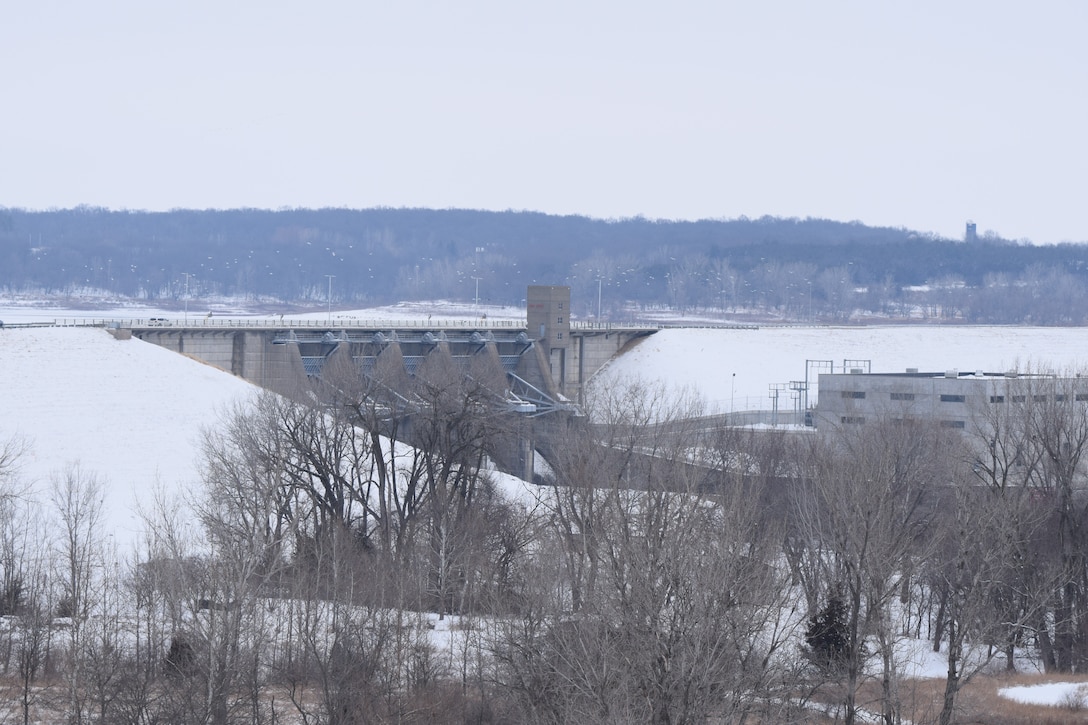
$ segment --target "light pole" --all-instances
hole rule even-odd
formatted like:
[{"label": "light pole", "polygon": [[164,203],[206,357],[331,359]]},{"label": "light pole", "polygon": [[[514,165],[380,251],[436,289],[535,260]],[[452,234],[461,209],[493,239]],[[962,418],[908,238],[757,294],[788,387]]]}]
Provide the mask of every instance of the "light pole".
[{"label": "light pole", "polygon": [[184,311],[184,319],[187,324],[187,314],[189,294],[189,280],[192,275],[191,273],[181,273],[185,276],[186,284],[185,288]]},{"label": "light pole", "polygon": [[481,278],[478,276],[479,272],[478,267],[479,257],[479,253],[484,252],[485,248],[481,246],[476,246],[473,265],[473,278],[475,281],[475,286],[474,309],[475,313],[478,314],[479,300],[479,282]]},{"label": "light pole", "polygon": [[598,277],[598,300],[597,321],[600,322],[601,320],[601,312],[602,304],[601,306],[602,292],[602,278]]},{"label": "light pole", "polygon": [[327,295],[328,315],[328,324],[332,325],[331,324],[331,296],[332,280],[336,275],[325,275],[328,279],[328,291]]},{"label": "light pole", "polygon": [[735,386],[736,372],[732,373],[731,388],[731,398],[730,413],[733,414],[734,410]]}]

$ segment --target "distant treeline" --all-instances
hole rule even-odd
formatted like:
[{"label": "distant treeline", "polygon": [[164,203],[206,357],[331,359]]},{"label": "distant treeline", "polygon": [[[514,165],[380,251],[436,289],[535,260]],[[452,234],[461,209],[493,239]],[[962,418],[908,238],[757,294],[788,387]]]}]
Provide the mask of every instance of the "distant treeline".
[{"label": "distant treeline", "polygon": [[770,314],[793,319],[844,319],[860,312],[894,317],[921,316],[971,321],[1077,325],[1088,318],[1086,245],[1029,246],[990,236],[968,243],[907,230],[817,219],[774,218],[686,221],[664,221],[639,218],[608,220],[508,211],[397,209],[176,210],[165,212],[135,212],[79,207],[65,210],[33,211],[0,208],[0,291],[77,295],[89,289],[158,302],[179,301],[187,292],[193,297],[232,296],[288,302],[327,302],[331,285],[333,304],[377,304],[403,300],[452,299],[493,304],[520,304],[529,284],[570,284],[576,314],[618,319],[634,306],[666,306],[688,310]]}]

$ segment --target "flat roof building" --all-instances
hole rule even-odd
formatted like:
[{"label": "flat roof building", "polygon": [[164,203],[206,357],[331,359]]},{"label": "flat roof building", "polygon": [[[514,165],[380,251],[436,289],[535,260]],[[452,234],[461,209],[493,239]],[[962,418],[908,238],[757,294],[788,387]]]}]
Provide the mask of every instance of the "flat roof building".
[{"label": "flat roof building", "polygon": [[943,372],[923,372],[909,370],[904,373],[881,373],[821,374],[818,379],[819,395],[813,422],[819,430],[835,430],[845,426],[860,426],[881,421],[911,420],[921,422],[929,421],[948,429],[967,430],[982,424],[997,406],[1056,404],[1066,402],[1088,402],[1088,378],[1064,378],[1047,374],[994,373],[979,371],[965,374],[955,370]]}]

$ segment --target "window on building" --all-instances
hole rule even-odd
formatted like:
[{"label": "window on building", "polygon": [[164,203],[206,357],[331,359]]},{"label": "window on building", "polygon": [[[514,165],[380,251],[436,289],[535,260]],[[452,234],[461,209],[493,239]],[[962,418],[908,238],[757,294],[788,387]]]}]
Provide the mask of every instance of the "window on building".
[{"label": "window on building", "polygon": [[1026,401],[1026,396],[1022,395],[1016,395],[1014,396],[1010,396],[1010,402],[1015,403],[1022,403]]},{"label": "window on building", "polygon": [[563,338],[563,333],[558,331],[556,339],[558,340],[562,340]]},{"label": "window on building", "polygon": [[849,399],[863,399],[866,397],[866,393],[863,391],[841,391],[842,398]]},{"label": "window on building", "polygon": [[557,324],[563,324],[563,317],[561,316],[560,315],[557,319]]},{"label": "window on building", "polygon": [[563,308],[563,302],[559,302],[558,305],[558,309],[562,310]]},{"label": "window on building", "polygon": [[1053,399],[1057,402],[1064,402],[1067,398],[1067,396],[1063,394],[1056,394]]},{"label": "window on building", "polygon": [[1001,395],[990,395],[990,404],[999,404],[1005,402],[1005,396]]},{"label": "window on building", "polygon": [[941,427],[946,428],[961,429],[965,429],[965,421],[961,420],[942,420],[940,423]]},{"label": "window on building", "polygon": [[854,425],[859,424],[865,424],[865,418],[858,416],[844,416],[840,418],[841,423]]},{"label": "window on building", "polygon": [[961,394],[940,394],[940,402],[961,403],[966,401],[966,396]]},{"label": "window on building", "polygon": [[1075,396],[1075,401],[1080,402],[1088,402],[1088,393],[1077,393]]},{"label": "window on building", "polygon": [[915,398],[915,394],[907,392],[892,392],[890,395],[892,400],[909,401],[913,401]]}]

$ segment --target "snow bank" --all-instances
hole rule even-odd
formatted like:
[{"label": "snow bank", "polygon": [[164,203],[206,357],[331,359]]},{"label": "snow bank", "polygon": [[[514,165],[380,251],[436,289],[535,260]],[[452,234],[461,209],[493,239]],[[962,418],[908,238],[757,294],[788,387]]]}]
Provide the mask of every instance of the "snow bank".
[{"label": "snow bank", "polygon": [[1057,682],[1032,685],[1016,686],[999,689],[998,694],[1003,697],[1025,704],[1059,707],[1078,704],[1082,708],[1088,705],[1088,683],[1064,682]]},{"label": "snow bank", "polygon": [[149,503],[156,486],[184,501],[186,493],[199,487],[199,438],[202,428],[215,426],[221,411],[234,401],[254,395],[258,388],[228,373],[137,339],[117,341],[106,330],[91,328],[1,329],[0,337],[0,442],[18,435],[30,448],[20,459],[20,479],[31,485],[39,500],[47,500],[51,476],[74,464],[106,483],[104,503],[106,523],[119,545],[134,543],[142,529],[137,507]]}]

